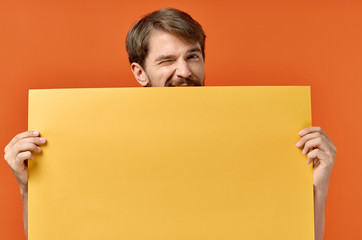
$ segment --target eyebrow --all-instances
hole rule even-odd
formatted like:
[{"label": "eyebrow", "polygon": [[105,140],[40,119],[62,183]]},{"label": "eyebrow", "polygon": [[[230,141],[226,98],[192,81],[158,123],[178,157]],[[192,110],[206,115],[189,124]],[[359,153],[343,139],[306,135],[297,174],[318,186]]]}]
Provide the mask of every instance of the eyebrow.
[{"label": "eyebrow", "polygon": [[198,47],[194,47],[196,48],[189,49],[187,52],[187,53],[196,52],[200,52],[201,54],[201,49]]},{"label": "eyebrow", "polygon": [[[176,55],[162,55],[158,57],[155,60],[155,62],[157,62],[165,60],[171,59],[176,57]],[[199,52],[201,53],[201,49],[198,47],[194,47],[196,48],[192,48],[186,51],[188,52],[186,53]]]},{"label": "eyebrow", "polygon": [[162,55],[158,57],[155,59],[155,62],[158,62],[164,60],[171,59],[177,57],[174,55]]}]

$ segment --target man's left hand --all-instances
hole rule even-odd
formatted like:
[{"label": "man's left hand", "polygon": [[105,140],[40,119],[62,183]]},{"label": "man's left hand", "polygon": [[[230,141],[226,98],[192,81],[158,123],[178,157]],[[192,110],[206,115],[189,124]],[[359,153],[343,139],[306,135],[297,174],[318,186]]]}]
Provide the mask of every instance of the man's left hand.
[{"label": "man's left hand", "polygon": [[334,163],[337,149],[331,140],[321,127],[310,127],[298,132],[301,137],[300,141],[295,145],[298,147],[303,148],[303,154],[307,154],[307,163],[309,164],[313,162],[313,178],[314,190],[320,192],[327,194],[328,190],[330,176]]}]

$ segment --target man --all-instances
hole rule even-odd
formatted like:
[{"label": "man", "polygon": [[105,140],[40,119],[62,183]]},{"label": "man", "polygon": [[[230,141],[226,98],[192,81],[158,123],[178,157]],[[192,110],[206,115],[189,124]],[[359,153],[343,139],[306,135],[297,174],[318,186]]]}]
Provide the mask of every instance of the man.
[{"label": "man", "polygon": [[[198,86],[204,86],[205,51],[205,35],[200,25],[186,13],[175,9],[161,9],[150,14],[141,19],[132,27],[127,36],[126,45],[132,71],[137,81],[144,87],[165,87]],[[313,163],[314,168],[315,240],[323,239],[325,206],[328,191],[329,180],[335,158],[336,148],[325,132],[319,127],[309,127],[298,133],[302,137],[296,146],[303,149],[303,153],[307,155],[307,164]],[[46,140],[36,131],[27,131],[19,134],[12,139],[5,149],[5,158],[18,181],[22,198],[25,230],[27,235],[27,206],[28,182],[27,161],[33,159],[32,152],[41,152],[40,146],[44,144]]]}]

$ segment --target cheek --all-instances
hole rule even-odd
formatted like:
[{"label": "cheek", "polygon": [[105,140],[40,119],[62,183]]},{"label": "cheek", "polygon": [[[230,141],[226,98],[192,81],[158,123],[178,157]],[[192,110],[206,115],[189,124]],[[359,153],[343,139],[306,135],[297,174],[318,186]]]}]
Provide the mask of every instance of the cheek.
[{"label": "cheek", "polygon": [[204,63],[198,63],[193,65],[192,66],[192,72],[199,80],[203,80],[204,76],[204,70],[205,68]]},{"label": "cheek", "polygon": [[168,79],[172,77],[174,71],[173,70],[172,66],[166,66],[168,67],[163,67],[157,70],[159,71],[155,72],[154,81],[157,81],[158,83],[158,85],[162,85],[163,86]]}]

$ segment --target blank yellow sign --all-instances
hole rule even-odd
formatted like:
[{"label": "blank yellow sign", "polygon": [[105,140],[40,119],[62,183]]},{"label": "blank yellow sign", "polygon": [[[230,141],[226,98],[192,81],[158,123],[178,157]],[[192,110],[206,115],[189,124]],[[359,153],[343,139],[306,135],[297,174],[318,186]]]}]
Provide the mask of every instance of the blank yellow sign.
[{"label": "blank yellow sign", "polygon": [[29,130],[38,130],[48,140],[42,151],[29,166],[29,240],[125,239],[130,240],[238,240],[242,239],[295,240],[314,240],[312,166],[306,164],[306,158],[295,145],[300,138],[298,132],[311,124],[310,87],[189,87],[185,88],[136,88],[29,90]]}]

